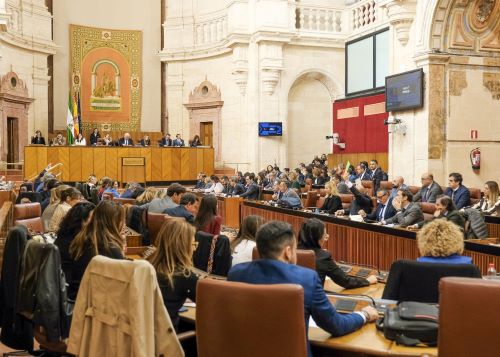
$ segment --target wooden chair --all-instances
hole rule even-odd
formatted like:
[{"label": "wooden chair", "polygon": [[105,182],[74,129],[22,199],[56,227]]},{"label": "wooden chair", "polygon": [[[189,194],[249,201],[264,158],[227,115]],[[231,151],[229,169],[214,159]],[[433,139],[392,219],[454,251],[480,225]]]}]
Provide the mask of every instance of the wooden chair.
[{"label": "wooden chair", "polygon": [[384,189],[388,191],[391,191],[393,187],[393,183],[390,181],[381,181],[380,184],[380,189]]},{"label": "wooden chair", "polygon": [[317,202],[316,201],[316,206],[317,208],[321,208],[323,205],[326,199],[326,197],[324,196],[319,196]]},{"label": "wooden chair", "polygon": [[351,194],[339,194],[339,195],[341,199],[343,208],[348,210],[351,204],[353,199],[353,195]]},{"label": "wooden chair", "polygon": [[363,180],[362,183],[362,185],[366,190],[367,195],[371,197],[374,196],[374,185],[373,181],[369,180]]},{"label": "wooden chair", "polygon": [[477,188],[469,188],[470,194],[470,200],[472,205],[476,204],[481,198],[481,190]]},{"label": "wooden chair", "polygon": [[305,331],[304,310],[304,294],[301,286],[290,284],[261,285],[232,282],[209,279],[203,279],[198,282],[197,290],[196,329],[198,352],[198,357],[235,357],[274,356],[307,357],[307,343]]},{"label": "wooden chair", "polygon": [[165,221],[166,219],[170,218],[170,216],[166,214],[150,213],[149,211],[147,214],[147,226],[149,234],[150,242],[150,244],[155,245],[156,237],[161,227]]},{"label": "wooden chair", "polygon": [[[314,270],[316,269],[316,259],[314,251],[310,250],[306,250],[298,249],[297,252],[297,265]],[[256,260],[260,259],[260,256],[256,246],[254,247],[252,251],[252,260]]]},{"label": "wooden chair", "polygon": [[14,225],[23,225],[32,231],[37,232],[44,233],[44,229],[43,222],[41,216],[41,207],[40,203],[36,202],[35,203],[19,204],[14,205]]},{"label": "wooden chair", "polygon": [[305,199],[303,197],[302,200],[303,207],[315,207],[318,197],[318,191],[314,191],[316,190],[312,191],[308,191],[305,195],[306,196]]}]

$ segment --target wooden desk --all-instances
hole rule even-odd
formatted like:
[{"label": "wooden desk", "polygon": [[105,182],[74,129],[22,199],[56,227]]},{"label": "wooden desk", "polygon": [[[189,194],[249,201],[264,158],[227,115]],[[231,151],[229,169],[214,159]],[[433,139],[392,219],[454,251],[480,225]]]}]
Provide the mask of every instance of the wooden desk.
[{"label": "wooden desk", "polygon": [[[318,218],[324,222],[330,238],[327,242],[325,248],[331,252],[334,260],[360,264],[377,267],[382,270],[389,270],[392,263],[399,259],[416,259],[419,255],[416,242],[416,233],[407,230],[351,221],[349,219],[330,215],[320,215],[312,213],[268,206],[258,202],[244,201],[241,206],[241,217],[254,214],[262,216],[266,221],[273,220],[285,221],[291,224],[297,233],[302,223],[309,218]],[[465,241],[464,255],[471,256],[474,262],[480,269],[482,274],[486,274],[488,263],[494,263],[497,267],[500,266],[500,247],[486,245]],[[486,217],[489,222],[497,221],[498,217]]]},{"label": "wooden desk", "polygon": [[59,179],[63,181],[76,182],[86,181],[91,173],[99,177],[107,176],[122,182],[121,158],[126,157],[145,158],[145,176],[147,182],[182,181],[195,181],[199,172],[203,171],[208,175],[212,175],[214,171],[214,153],[213,148],[194,148],[186,147],[182,148],[138,147],[83,147],[55,146],[51,147],[45,146],[25,146],[24,178],[28,179],[36,175],[44,169],[48,163],[63,163],[61,167],[54,169],[55,173],[61,173]]},{"label": "wooden desk", "polygon": [[[218,204],[218,213],[222,218],[222,225],[231,228],[235,229],[239,229],[240,225],[240,215],[241,217],[240,206],[244,199],[240,197],[227,197],[217,196]],[[202,192],[194,192],[198,197],[202,197],[206,194]]]}]

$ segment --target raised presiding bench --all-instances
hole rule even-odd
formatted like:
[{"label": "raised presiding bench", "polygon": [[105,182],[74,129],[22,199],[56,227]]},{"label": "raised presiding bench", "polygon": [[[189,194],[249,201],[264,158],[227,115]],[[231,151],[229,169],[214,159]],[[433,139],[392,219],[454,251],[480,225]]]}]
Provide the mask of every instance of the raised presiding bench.
[{"label": "raised presiding bench", "polygon": [[[381,270],[389,270],[392,263],[399,259],[416,259],[419,255],[416,240],[416,233],[408,230],[352,221],[345,217],[337,217],[333,216],[273,207],[257,202],[243,201],[241,208],[241,218],[251,215],[261,215],[266,221],[273,220],[278,220],[290,223],[298,233],[302,223],[309,218],[318,218],[324,222],[330,238],[326,243],[325,248],[331,252],[333,258],[337,261],[344,261],[349,263],[376,267]],[[482,274],[486,275],[487,268],[489,263],[494,263],[496,267],[500,267],[500,246],[478,244],[473,242],[465,241],[464,255],[471,256],[474,262],[479,268]],[[499,217],[487,217],[488,220],[497,219]]]},{"label": "raised presiding bench", "polygon": [[63,181],[76,182],[87,181],[89,175],[94,174],[99,178],[107,176],[122,182],[122,173],[131,179],[145,176],[146,182],[185,181],[195,181],[199,172],[205,172],[208,176],[214,173],[214,153],[213,148],[192,148],[188,147],[178,148],[170,147],[166,148],[150,147],[99,147],[55,146],[50,147],[44,146],[27,146],[25,149],[24,178],[29,179],[35,176],[49,164],[62,163],[60,167],[54,170],[55,175],[60,173],[59,179]]}]

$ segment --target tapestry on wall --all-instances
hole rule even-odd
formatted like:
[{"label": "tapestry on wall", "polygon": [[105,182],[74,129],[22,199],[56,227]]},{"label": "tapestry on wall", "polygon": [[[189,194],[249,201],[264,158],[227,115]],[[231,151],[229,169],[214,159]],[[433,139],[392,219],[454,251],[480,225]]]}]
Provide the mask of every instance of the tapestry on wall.
[{"label": "tapestry on wall", "polygon": [[74,25],[70,25],[71,68],[72,74],[72,91],[81,93],[81,113],[83,120],[83,127],[87,130],[96,126],[106,127],[110,130],[127,131],[134,131],[139,130],[141,113],[142,37],[142,31],[104,29]]}]

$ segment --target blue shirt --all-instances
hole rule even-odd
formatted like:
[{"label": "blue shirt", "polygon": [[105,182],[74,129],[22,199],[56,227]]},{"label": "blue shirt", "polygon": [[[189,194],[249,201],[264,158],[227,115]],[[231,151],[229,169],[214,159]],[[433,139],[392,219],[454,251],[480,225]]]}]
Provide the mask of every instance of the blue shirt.
[{"label": "blue shirt", "polygon": [[472,258],[467,256],[463,256],[456,254],[454,254],[447,257],[436,257],[424,256],[417,258],[418,263],[419,262],[440,263],[453,264],[472,264]]}]

